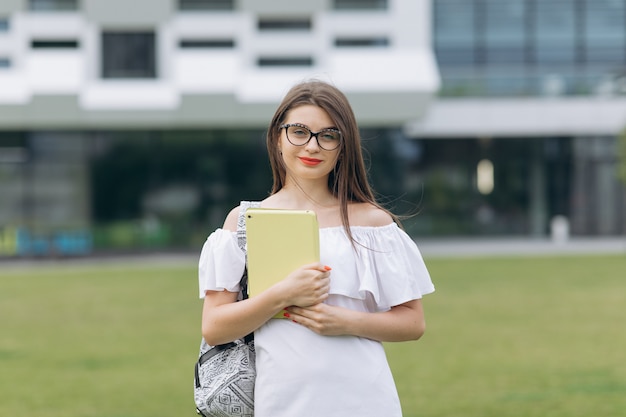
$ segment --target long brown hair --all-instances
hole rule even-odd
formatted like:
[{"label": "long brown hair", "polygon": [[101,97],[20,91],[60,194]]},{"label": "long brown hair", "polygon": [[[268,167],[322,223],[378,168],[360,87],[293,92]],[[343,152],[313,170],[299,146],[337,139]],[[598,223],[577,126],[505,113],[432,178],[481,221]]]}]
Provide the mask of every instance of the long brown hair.
[{"label": "long brown hair", "polygon": [[377,203],[372,189],[368,181],[367,174],[361,147],[361,139],[355,116],[351,106],[345,95],[337,88],[323,81],[314,80],[300,83],[292,87],[285,96],[274,114],[267,132],[266,142],[273,176],[273,186],[270,194],[274,194],[284,187],[286,179],[286,170],[283,164],[278,145],[280,134],[280,127],[283,123],[288,112],[292,109],[305,104],[315,105],[326,111],[335,125],[342,132],[342,141],[336,166],[329,176],[328,183],[329,190],[339,201],[342,224],[350,240],[355,243],[349,224],[348,205],[352,202],[362,202],[369,203],[389,213],[395,222],[399,224],[398,218]]}]

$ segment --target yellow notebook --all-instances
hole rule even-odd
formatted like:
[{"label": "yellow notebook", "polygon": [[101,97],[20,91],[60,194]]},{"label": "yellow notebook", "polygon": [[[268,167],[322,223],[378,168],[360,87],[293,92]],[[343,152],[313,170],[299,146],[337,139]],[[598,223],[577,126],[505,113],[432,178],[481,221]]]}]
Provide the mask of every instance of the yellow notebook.
[{"label": "yellow notebook", "polygon": [[[294,270],[303,265],[320,261],[319,234],[319,229],[315,212],[307,210],[297,210],[249,208],[246,213],[247,265],[248,269],[248,290],[250,298],[257,295],[285,277]],[[282,318],[282,312],[275,317]]]}]

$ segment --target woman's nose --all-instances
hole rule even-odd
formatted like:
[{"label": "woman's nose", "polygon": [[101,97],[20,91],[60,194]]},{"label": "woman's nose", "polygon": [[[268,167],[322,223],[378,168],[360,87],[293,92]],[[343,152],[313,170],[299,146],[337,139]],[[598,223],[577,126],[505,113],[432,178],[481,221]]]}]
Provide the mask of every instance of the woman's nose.
[{"label": "woman's nose", "polygon": [[317,135],[312,135],[309,141],[306,145],[305,148],[307,149],[314,150],[318,150],[320,149],[319,144],[317,140]]}]

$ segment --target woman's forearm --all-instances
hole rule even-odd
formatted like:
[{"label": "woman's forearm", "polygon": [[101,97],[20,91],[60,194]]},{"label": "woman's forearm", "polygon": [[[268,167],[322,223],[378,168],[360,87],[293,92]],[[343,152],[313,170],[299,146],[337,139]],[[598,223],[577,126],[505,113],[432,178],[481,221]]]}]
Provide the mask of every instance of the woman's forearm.
[{"label": "woman's forearm", "polygon": [[206,342],[212,346],[229,342],[242,337],[254,331],[265,323],[283,308],[279,297],[274,297],[270,290],[253,298],[236,302],[236,294],[225,292],[207,292],[202,313],[202,334]]},{"label": "woman's forearm", "polygon": [[394,307],[390,311],[376,313],[358,312],[355,311],[349,314],[346,321],[347,333],[383,342],[396,342],[414,340],[418,339],[425,333],[425,322],[422,309],[420,303],[409,302],[412,304],[405,304]]},{"label": "woman's forearm", "polygon": [[422,336],[425,330],[425,324],[421,300],[413,300],[406,303],[393,307],[389,311],[376,313],[357,311],[326,304],[318,304],[307,308],[291,307],[287,308],[287,317],[319,334],[328,336],[349,335],[363,337],[383,342],[417,340]]}]

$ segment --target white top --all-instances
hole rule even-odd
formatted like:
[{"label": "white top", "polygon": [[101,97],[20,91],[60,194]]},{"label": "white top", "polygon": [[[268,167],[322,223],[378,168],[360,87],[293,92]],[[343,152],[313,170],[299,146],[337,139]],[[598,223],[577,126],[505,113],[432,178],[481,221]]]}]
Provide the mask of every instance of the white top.
[{"label": "white top", "polygon": [[[387,362],[383,346],[380,342],[353,336],[321,336],[289,320],[272,319],[255,332],[257,378],[255,388],[255,417],[343,417],[351,415],[363,417],[397,417],[402,415],[396,388]],[[393,306],[419,298],[435,290],[419,250],[411,238],[394,223],[380,227],[350,227],[354,238],[363,245],[354,250],[342,226],[320,229],[320,252],[322,264],[332,266],[330,292],[326,303],[361,311],[375,312],[388,310]],[[203,247],[199,263],[199,283],[200,297],[204,298],[206,290],[218,290],[239,291],[239,283],[245,264],[245,256],[238,246],[235,232],[218,229],[208,237]]]}]

